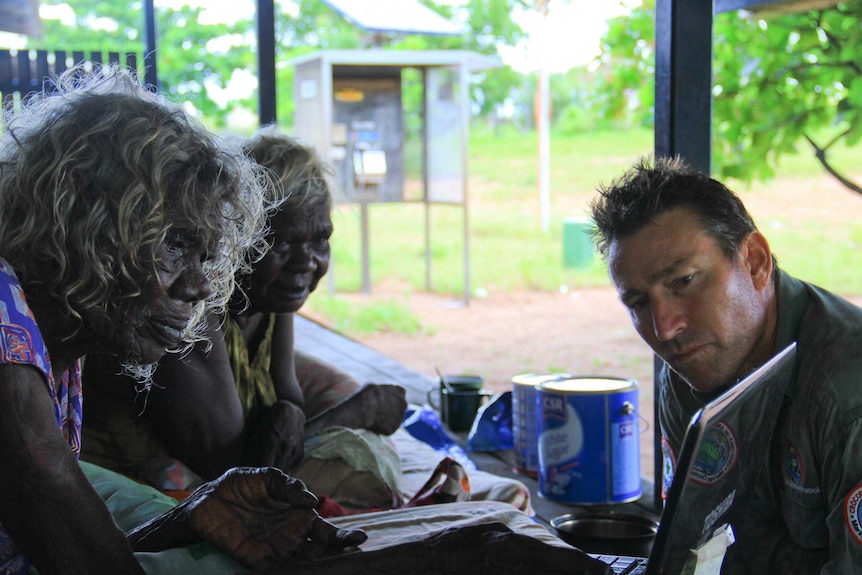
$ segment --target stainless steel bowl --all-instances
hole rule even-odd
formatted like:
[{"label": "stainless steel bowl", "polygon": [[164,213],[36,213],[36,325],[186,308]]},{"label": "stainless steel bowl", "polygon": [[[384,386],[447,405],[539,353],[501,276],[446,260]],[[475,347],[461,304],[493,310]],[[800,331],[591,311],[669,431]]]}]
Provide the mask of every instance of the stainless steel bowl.
[{"label": "stainless steel bowl", "polygon": [[551,519],[550,523],[559,537],[568,543],[588,553],[601,553],[619,555],[648,556],[659,524],[651,519],[631,514],[616,512],[589,512],[585,511],[558,516]]}]

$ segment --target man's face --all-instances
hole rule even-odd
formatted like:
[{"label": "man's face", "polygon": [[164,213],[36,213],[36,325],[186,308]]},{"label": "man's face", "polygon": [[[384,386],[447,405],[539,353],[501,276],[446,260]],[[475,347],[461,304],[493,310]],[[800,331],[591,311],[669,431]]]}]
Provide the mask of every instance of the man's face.
[{"label": "man's face", "polygon": [[[753,232],[732,260],[728,259],[714,238],[704,231],[698,217],[688,209],[678,208],[664,213],[633,235],[613,240],[609,247],[609,267],[612,280],[622,301],[629,311],[635,328],[639,334],[661,358],[693,388],[703,392],[712,392],[746,374],[760,363],[761,346],[767,326],[767,300],[758,265],[763,257],[768,257],[771,273],[771,255],[765,242],[758,232]],[[767,253],[761,254],[763,245]]]},{"label": "man's face", "polygon": [[211,292],[210,284],[201,266],[206,258],[206,250],[193,233],[170,232],[164,247],[156,254],[156,277],[140,279],[139,284],[144,286],[142,295],[122,301],[112,312],[110,331],[115,350],[122,361],[134,364],[146,365],[158,361],[168,349],[176,348],[181,342],[196,303],[208,297]]},{"label": "man's face", "polygon": [[247,290],[252,311],[270,313],[286,313],[298,311],[326,273],[328,269],[330,254],[329,240],[333,227],[328,207],[320,202],[279,211],[271,220],[272,234],[272,249],[256,264]]}]

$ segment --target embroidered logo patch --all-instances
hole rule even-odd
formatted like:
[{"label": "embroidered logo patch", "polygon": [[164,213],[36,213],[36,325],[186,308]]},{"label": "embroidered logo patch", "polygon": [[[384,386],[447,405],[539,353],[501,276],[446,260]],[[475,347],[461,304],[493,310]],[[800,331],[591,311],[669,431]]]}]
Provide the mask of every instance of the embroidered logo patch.
[{"label": "embroidered logo patch", "polygon": [[849,493],[845,499],[844,509],[845,513],[845,520],[849,531],[858,544],[862,544],[862,516],[860,516],[860,507],[862,507],[862,482]]},{"label": "embroidered logo patch", "polygon": [[710,485],[719,481],[734,467],[738,457],[738,445],[732,430],[724,422],[719,422],[710,428],[704,437],[697,456],[692,473],[692,479],[697,483],[704,485]]},{"label": "embroidered logo patch", "polygon": [[674,452],[667,439],[663,435],[661,438],[661,445],[663,460],[662,483],[662,498],[666,498],[675,473],[676,457]]},{"label": "embroidered logo patch", "polygon": [[796,449],[791,443],[787,448],[784,459],[784,466],[785,476],[789,484],[802,485],[804,481],[804,468],[801,461],[798,456]]}]

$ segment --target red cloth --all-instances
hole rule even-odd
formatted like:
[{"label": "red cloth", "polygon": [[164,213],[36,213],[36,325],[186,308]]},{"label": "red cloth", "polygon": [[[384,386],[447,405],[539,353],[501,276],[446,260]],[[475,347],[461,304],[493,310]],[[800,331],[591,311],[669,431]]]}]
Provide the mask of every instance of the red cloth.
[{"label": "red cloth", "polygon": [[[401,508],[405,508],[470,500],[470,489],[469,480],[466,471],[460,463],[449,457],[445,457],[437,466],[429,479],[417,493],[406,503]],[[387,508],[359,509],[346,509],[328,496],[319,496],[320,502],[316,510],[322,517],[327,518],[370,512],[387,510]]]}]

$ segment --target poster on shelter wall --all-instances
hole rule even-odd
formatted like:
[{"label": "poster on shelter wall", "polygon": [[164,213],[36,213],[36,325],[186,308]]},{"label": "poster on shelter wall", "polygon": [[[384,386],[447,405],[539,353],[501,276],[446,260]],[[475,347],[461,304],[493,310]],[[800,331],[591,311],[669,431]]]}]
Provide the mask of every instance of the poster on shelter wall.
[{"label": "poster on shelter wall", "polygon": [[403,202],[404,175],[403,170],[404,136],[400,78],[342,78],[333,79],[333,116],[331,140],[334,149],[331,157],[341,189],[345,191],[345,199],[349,202]]},{"label": "poster on shelter wall", "polygon": [[466,149],[463,139],[464,129],[461,116],[463,94],[459,74],[451,69],[441,68],[428,69],[426,90],[428,165],[428,185],[427,198],[428,202],[463,204],[465,200]]}]

